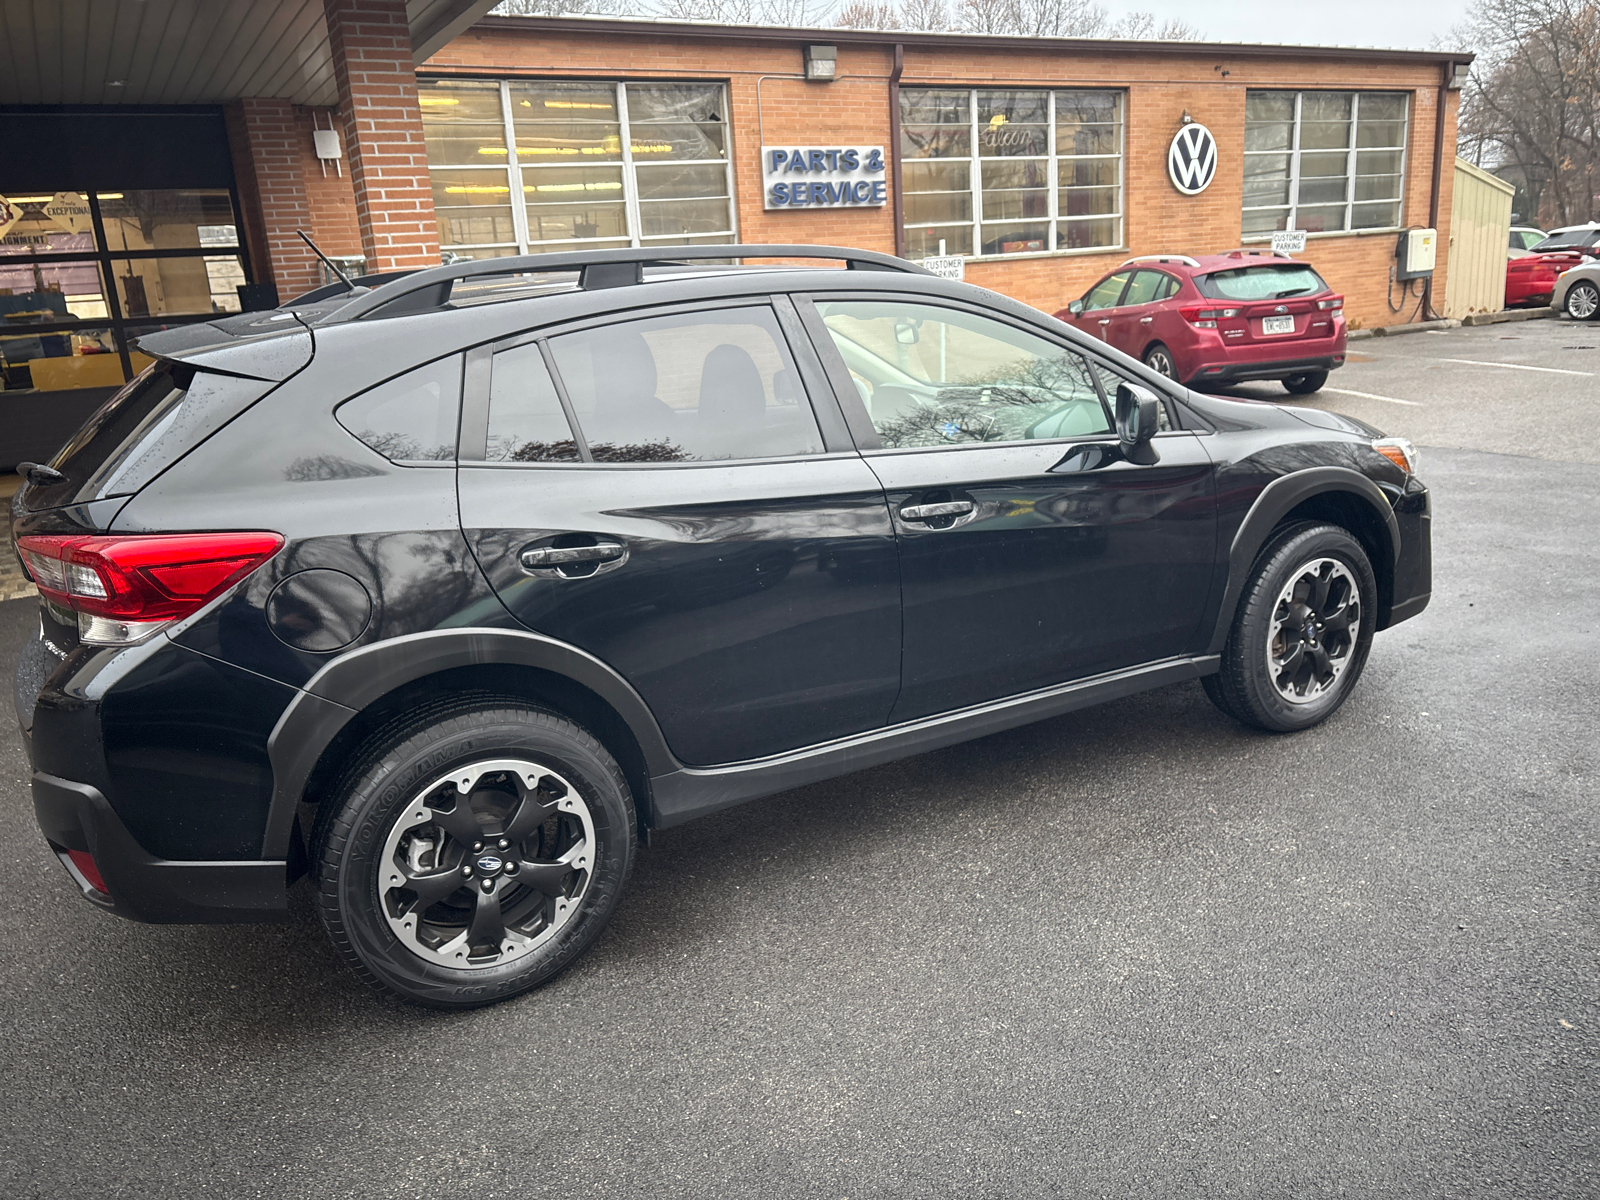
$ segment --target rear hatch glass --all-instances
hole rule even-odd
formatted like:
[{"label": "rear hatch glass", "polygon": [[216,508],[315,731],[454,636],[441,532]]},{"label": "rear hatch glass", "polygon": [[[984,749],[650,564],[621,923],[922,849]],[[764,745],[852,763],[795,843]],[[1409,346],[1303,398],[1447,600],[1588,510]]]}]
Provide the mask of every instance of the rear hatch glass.
[{"label": "rear hatch glass", "polygon": [[1327,285],[1309,265],[1282,263],[1269,265],[1253,265],[1219,271],[1195,277],[1196,287],[1208,298],[1250,302],[1311,295],[1327,290]]},{"label": "rear hatch glass", "polygon": [[20,499],[25,510],[34,511],[134,493],[197,444],[276,385],[271,382],[219,374],[160,359],[99,408],[48,464],[66,478],[56,483],[28,485]]}]

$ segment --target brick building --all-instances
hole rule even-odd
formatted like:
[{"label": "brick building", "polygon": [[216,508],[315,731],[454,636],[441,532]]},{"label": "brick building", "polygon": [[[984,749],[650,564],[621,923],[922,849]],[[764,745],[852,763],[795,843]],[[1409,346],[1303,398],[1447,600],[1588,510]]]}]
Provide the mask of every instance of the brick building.
[{"label": "brick building", "polygon": [[[1446,254],[1439,254],[1430,292],[1392,280],[1398,232],[1432,226],[1447,246],[1458,77],[1471,55],[1460,53],[744,28],[637,20],[488,17],[493,0],[324,0],[321,9],[287,0],[259,4],[253,42],[222,21],[178,34],[162,21],[177,0],[149,0],[138,7],[156,34],[107,42],[105,79],[14,75],[0,90],[12,151],[1,165],[0,309],[31,312],[28,345],[0,340],[8,391],[0,394],[0,431],[28,426],[23,396],[45,387],[111,385],[140,364],[127,343],[150,325],[202,320],[245,303],[264,304],[319,286],[326,272],[296,231],[354,270],[376,272],[558,248],[721,242],[837,243],[921,257],[963,256],[967,279],[1053,311],[1131,255],[1267,248],[1274,229],[1307,230],[1305,257],[1343,294],[1352,327],[1416,320],[1444,307]],[[96,31],[49,24],[39,0],[30,31],[42,64],[97,60]],[[78,361],[21,372],[17,355],[62,356]],[[116,57],[121,42],[146,46],[149,60]],[[8,464],[31,448],[20,435],[0,455]],[[54,404],[52,421],[71,422],[72,404]],[[1170,167],[1176,136],[1193,128]]]}]

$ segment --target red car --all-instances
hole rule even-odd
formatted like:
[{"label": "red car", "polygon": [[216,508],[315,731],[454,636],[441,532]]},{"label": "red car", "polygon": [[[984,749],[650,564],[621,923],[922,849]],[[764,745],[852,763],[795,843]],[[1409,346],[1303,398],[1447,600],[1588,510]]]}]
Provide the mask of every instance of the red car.
[{"label": "red car", "polygon": [[1541,306],[1550,304],[1555,281],[1561,274],[1600,255],[1600,225],[1591,224],[1554,230],[1526,254],[1509,260],[1507,264],[1504,302],[1507,308],[1524,305]]},{"label": "red car", "polygon": [[1269,251],[1241,249],[1197,259],[1179,255],[1143,256],[1129,260],[1055,315],[1176,380],[1195,387],[1265,379],[1280,379],[1292,394],[1314,393],[1345,360],[1347,342],[1342,300],[1309,265]]}]

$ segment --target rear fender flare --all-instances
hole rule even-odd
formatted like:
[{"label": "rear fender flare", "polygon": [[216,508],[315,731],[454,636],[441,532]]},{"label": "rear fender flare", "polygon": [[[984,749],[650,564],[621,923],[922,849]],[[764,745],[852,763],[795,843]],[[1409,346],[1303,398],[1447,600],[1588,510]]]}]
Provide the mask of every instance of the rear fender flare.
[{"label": "rear fender flare", "polygon": [[1238,528],[1229,551],[1227,584],[1207,653],[1220,654],[1230,631],[1243,588],[1256,559],[1274,530],[1287,514],[1310,498],[1327,493],[1350,493],[1369,505],[1388,531],[1390,566],[1400,557],[1401,543],[1398,521],[1386,496],[1372,480],[1351,468],[1330,466],[1310,468],[1277,478],[1261,491]]},{"label": "rear fender flare", "polygon": [[364,709],[398,687],[453,668],[490,665],[531,667],[562,676],[598,695],[623,719],[637,741],[650,777],[679,769],[648,706],[628,682],[605,662],[574,646],[536,633],[492,628],[462,628],[411,634],[357,649],[324,665],[307,683],[282,714],[267,742],[275,782],[262,854],[283,859],[288,853],[297,808],[319,759],[341,730]]}]

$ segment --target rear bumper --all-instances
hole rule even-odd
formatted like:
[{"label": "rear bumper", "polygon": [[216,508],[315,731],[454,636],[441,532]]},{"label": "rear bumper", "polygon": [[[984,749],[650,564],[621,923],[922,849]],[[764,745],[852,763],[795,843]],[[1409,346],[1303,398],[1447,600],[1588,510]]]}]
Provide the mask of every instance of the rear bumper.
[{"label": "rear bumper", "polygon": [[[134,920],[159,923],[235,923],[284,921],[287,917],[285,861],[176,861],[155,857],[137,842],[98,789],[36,770],[32,784],[36,816],[42,832],[86,899],[109,911]],[[86,851],[91,855],[108,891],[101,891],[91,885],[66,857],[67,851]]]},{"label": "rear bumper", "polygon": [[1309,357],[1260,362],[1229,362],[1203,365],[1188,381],[1190,386],[1258,380],[1281,379],[1314,371],[1331,371],[1343,365],[1347,356],[1342,349],[1337,352]]}]

